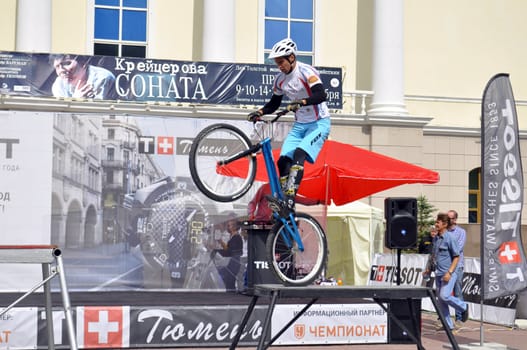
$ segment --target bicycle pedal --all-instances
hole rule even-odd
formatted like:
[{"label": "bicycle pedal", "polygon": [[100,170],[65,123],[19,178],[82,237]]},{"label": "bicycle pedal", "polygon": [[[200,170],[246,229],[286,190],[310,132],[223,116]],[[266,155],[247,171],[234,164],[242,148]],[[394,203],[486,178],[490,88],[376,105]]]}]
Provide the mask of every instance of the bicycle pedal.
[{"label": "bicycle pedal", "polygon": [[282,208],[282,206],[279,199],[276,198],[268,195],[266,198],[268,202],[268,206],[272,211],[276,212],[280,212]]},{"label": "bicycle pedal", "polygon": [[288,218],[290,213],[294,213],[294,209],[289,208],[285,202],[273,196],[267,194],[266,198],[268,201],[268,206],[272,211],[276,213],[280,216],[284,218]]}]

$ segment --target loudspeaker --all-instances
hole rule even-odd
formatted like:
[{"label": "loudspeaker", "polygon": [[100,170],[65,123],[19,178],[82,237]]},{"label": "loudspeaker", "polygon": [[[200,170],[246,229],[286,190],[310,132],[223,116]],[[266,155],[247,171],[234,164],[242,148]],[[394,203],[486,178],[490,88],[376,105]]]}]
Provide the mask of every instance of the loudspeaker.
[{"label": "loudspeaker", "polygon": [[[416,338],[420,339],[421,329],[421,299],[411,299],[411,301],[403,300],[391,300],[389,306],[389,310]],[[391,344],[416,344],[415,343],[407,332],[400,327],[388,316],[388,343]],[[411,314],[409,302],[412,303],[414,314]]]},{"label": "loudspeaker", "polygon": [[417,247],[417,200],[414,198],[385,198],[385,215],[386,223],[385,246],[390,249],[407,249]]}]

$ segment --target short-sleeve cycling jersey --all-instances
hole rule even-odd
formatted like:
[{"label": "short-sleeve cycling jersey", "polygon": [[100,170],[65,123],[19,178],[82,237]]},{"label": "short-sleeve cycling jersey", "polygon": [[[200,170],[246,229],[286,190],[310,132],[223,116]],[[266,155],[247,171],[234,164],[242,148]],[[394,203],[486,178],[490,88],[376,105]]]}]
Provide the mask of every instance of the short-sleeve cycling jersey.
[{"label": "short-sleeve cycling jersey", "polygon": [[[297,61],[296,66],[288,75],[282,72],[278,73],[275,79],[273,87],[273,94],[281,96],[285,95],[293,101],[307,98],[312,95],[311,87],[317,84],[322,84],[319,72],[310,65]],[[330,115],[326,102],[323,102],[317,105],[310,105],[301,107],[295,114],[295,120],[300,123],[307,123],[315,121],[321,118],[328,118]]]}]

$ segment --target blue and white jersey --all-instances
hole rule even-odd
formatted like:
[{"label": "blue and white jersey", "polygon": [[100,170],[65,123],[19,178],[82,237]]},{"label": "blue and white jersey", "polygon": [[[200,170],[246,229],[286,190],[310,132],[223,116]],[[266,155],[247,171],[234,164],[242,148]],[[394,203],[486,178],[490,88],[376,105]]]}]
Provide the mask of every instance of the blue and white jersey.
[{"label": "blue and white jersey", "polygon": [[[297,61],[295,69],[291,73],[287,74],[280,72],[275,78],[273,89],[273,93],[280,96],[284,95],[292,100],[298,100],[305,99],[312,95],[311,87],[317,84],[322,84],[319,72],[310,65]],[[323,102],[317,105],[310,105],[301,107],[295,114],[295,121],[302,123],[309,123],[317,120],[321,118],[328,118],[330,115],[326,102]]]}]

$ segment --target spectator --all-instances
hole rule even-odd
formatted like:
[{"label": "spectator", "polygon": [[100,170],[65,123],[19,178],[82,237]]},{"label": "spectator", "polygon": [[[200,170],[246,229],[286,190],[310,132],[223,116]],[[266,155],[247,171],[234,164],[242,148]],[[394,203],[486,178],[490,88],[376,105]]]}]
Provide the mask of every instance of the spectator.
[{"label": "spectator", "polygon": [[241,257],[243,253],[243,240],[238,222],[234,215],[231,215],[227,223],[227,230],[230,236],[228,242],[224,242],[222,239],[218,239],[218,242],[222,248],[216,251],[223,257],[228,257],[229,261],[226,266],[219,267],[218,271],[224,283],[226,290],[231,291],[236,291],[236,282],[237,276],[240,271],[241,263]]},{"label": "spectator", "polygon": [[[456,241],[452,235],[447,229],[450,225],[450,220],[447,214],[443,213],[438,213],[435,225],[439,233],[434,240],[433,245],[433,253],[435,264],[435,277],[436,293],[438,300],[439,310],[445,319],[448,327],[453,330],[455,325],[450,317],[449,307],[453,307],[456,311],[460,311],[462,314],[461,322],[465,322],[468,318],[468,304],[454,296],[452,292],[457,279],[457,272],[456,267],[459,260],[459,250]],[[431,274],[431,269],[427,268],[424,274]]]},{"label": "spectator", "polygon": [[[454,294],[458,299],[463,300],[463,285],[464,263],[464,248],[466,240],[466,231],[457,224],[458,213],[454,210],[449,210],[447,214],[450,220],[450,225],[448,230],[453,236],[457,243],[459,250],[459,260],[456,269],[456,273],[457,277],[456,282],[454,288]],[[456,322],[462,321],[462,316],[460,311],[456,311],[455,318]]]},{"label": "spectator", "polygon": [[429,229],[429,234],[422,237],[418,249],[418,253],[421,254],[430,254],[432,253],[433,241],[434,238],[437,234],[437,230],[434,224]]},{"label": "spectator", "polygon": [[425,271],[429,271],[424,275],[426,283],[426,286],[431,288],[433,287],[435,272],[435,266],[436,264],[435,257],[433,254],[433,242],[437,234],[437,228],[433,224],[429,229],[429,235],[423,238],[419,247],[419,253],[424,254],[429,254],[429,255]]}]

